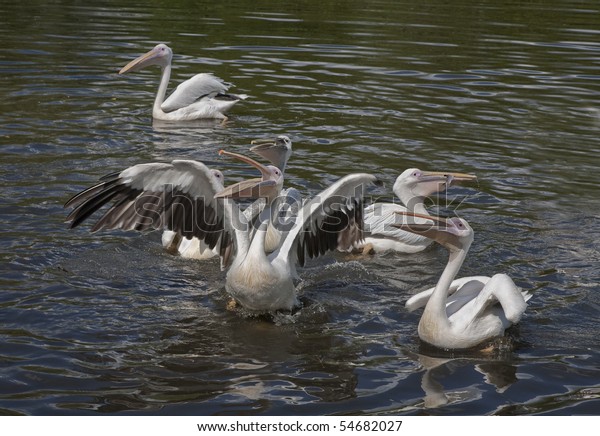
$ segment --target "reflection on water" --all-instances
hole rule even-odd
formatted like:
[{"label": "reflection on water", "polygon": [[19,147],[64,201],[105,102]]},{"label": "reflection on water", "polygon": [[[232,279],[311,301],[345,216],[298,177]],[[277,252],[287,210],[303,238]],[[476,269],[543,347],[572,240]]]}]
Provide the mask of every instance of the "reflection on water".
[{"label": "reflection on water", "polygon": [[[5,98],[0,101],[0,152],[2,159],[0,303],[0,413],[49,414],[102,413],[197,414],[595,414],[600,393],[597,380],[600,259],[597,188],[600,153],[598,6],[595,2],[435,2],[425,5],[391,2],[272,2],[265,6],[238,0],[225,4],[181,1],[124,3],[16,2],[2,2],[0,75]],[[305,303],[301,312],[271,322],[225,311],[227,296],[218,262],[197,263],[163,253],[158,235],[66,230],[64,201],[105,174],[143,162],[190,158],[222,169],[230,183],[250,174],[248,169],[220,158],[217,150],[246,151],[252,139],[287,133],[294,142],[294,154],[286,171],[286,183],[309,196],[343,175],[356,170],[377,174],[386,186],[373,192],[374,200],[391,202],[393,181],[404,169],[451,170],[478,174],[479,185],[454,188],[456,210],[475,229],[475,240],[461,272],[465,275],[506,273],[533,295],[516,335],[517,348],[494,358],[429,353],[420,346],[416,333],[419,314],[406,312],[403,304],[409,296],[436,283],[447,256],[438,246],[411,256],[389,253],[365,258],[336,254],[309,263],[301,272],[300,296]],[[158,71],[148,70],[126,78],[117,75],[118,68],[159,42],[168,43],[175,52],[172,86],[197,73],[210,72],[236,85],[231,91],[251,95],[231,111],[228,122],[159,123],[151,121],[151,107],[158,83]]]},{"label": "reflection on water", "polygon": [[[512,385],[518,381],[516,366],[512,364],[510,360],[513,349],[512,345],[499,343],[495,347],[486,351],[464,352],[458,355],[454,352],[445,352],[433,349],[422,345],[418,353],[407,351],[409,357],[421,365],[422,377],[421,387],[424,393],[423,402],[423,408],[436,408],[450,404],[467,402],[481,399],[483,392],[480,388],[472,385],[462,386],[452,389],[444,386],[444,380],[452,381],[460,377],[455,374],[461,369],[467,369],[481,374],[484,383],[494,388],[497,393],[503,393]],[[468,377],[466,381],[473,382],[473,377]]]}]

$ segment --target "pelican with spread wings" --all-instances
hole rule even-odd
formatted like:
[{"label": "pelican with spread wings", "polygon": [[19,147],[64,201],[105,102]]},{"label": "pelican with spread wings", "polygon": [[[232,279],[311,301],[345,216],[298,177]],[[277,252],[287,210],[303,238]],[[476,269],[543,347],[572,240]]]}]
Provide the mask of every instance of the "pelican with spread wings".
[{"label": "pelican with spread wings", "polygon": [[[185,239],[173,231],[165,230],[162,236],[163,245],[168,251],[186,258],[204,260],[219,256],[218,247],[212,249],[203,241],[195,237]],[[268,160],[284,174],[287,163],[292,154],[292,142],[288,136],[280,135],[274,138],[265,138],[252,140],[250,151]],[[296,214],[302,202],[300,192],[294,188],[287,188],[280,193],[283,198],[279,210],[273,209],[272,221],[282,218],[282,214],[287,215]],[[269,253],[275,250],[281,242],[281,233],[273,223],[268,226],[264,249]],[[251,222],[265,206],[263,197],[244,211],[245,217]],[[223,174],[217,170],[212,170],[218,181],[223,182]]]}]

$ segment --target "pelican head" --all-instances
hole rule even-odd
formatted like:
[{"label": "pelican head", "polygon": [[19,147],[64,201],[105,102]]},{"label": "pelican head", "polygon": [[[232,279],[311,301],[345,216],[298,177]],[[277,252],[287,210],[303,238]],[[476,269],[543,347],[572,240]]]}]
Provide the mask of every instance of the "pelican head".
[{"label": "pelican head", "polygon": [[477,179],[476,175],[453,172],[425,171],[416,168],[411,168],[406,170],[398,176],[394,184],[393,189],[397,196],[403,200],[409,197],[426,197],[434,193],[444,190],[454,182],[467,181],[472,181]]},{"label": "pelican head", "polygon": [[222,172],[219,170],[213,169],[212,168],[211,173],[216,180],[223,186],[224,184],[224,176]]},{"label": "pelican head", "polygon": [[135,59],[130,62],[119,71],[119,74],[138,71],[148,66],[157,65],[163,68],[170,64],[172,59],[173,53],[171,49],[166,45],[161,43],[157,45],[151,50]]},{"label": "pelican head", "polygon": [[398,212],[398,215],[406,217],[406,221],[399,224],[392,224],[392,226],[412,233],[430,238],[446,248],[450,251],[468,250],[474,238],[474,231],[464,219],[458,217],[444,218],[408,212]]},{"label": "pelican head", "polygon": [[262,177],[243,181],[229,186],[222,191],[216,194],[214,198],[265,198],[270,202],[279,195],[283,185],[283,175],[280,169],[272,165],[265,166],[254,160],[246,156],[239,154],[220,150],[218,154],[229,156],[247,163],[258,169],[261,173]]},{"label": "pelican head", "polygon": [[283,171],[292,153],[292,142],[288,136],[280,135],[275,138],[255,140],[251,141],[252,146],[249,150],[269,161],[274,165]]}]

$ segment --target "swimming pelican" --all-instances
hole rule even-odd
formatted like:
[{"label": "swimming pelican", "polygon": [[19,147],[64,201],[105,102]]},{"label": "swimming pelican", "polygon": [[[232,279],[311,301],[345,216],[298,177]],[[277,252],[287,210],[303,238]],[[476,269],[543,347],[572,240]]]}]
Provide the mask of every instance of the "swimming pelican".
[{"label": "swimming pelican", "polygon": [[[409,311],[425,306],[418,328],[419,337],[425,342],[436,347],[446,349],[465,349],[475,347],[486,341],[502,336],[507,328],[519,321],[527,306],[526,301],[532,296],[528,292],[520,290],[507,274],[497,274],[491,277],[481,276],[467,277],[454,280],[466,256],[474,237],[474,231],[465,220],[457,217],[446,219],[421,214],[403,213],[406,218],[414,217],[419,218],[419,222],[394,224],[401,229],[431,238],[449,251],[449,260],[436,286],[413,296],[405,303]],[[422,219],[431,222],[425,224]]]},{"label": "swimming pelican", "polygon": [[202,119],[227,119],[226,114],[238,101],[248,98],[243,94],[238,95],[225,93],[230,86],[212,74],[206,73],[198,74],[180,84],[165,101],[165,97],[171,73],[172,50],[166,44],[158,44],[152,50],[130,62],[120,70],[119,74],[136,71],[152,65],[157,65],[161,67],[162,73],[161,79],[154,103],[152,114],[154,119],[170,121],[184,121]]},{"label": "swimming pelican", "polygon": [[[259,214],[256,233],[234,229],[236,254],[232,264],[227,273],[226,288],[230,295],[243,306],[251,310],[261,312],[272,312],[278,310],[289,310],[299,306],[293,281],[297,277],[296,264],[303,265],[306,256],[315,257],[337,248],[339,239],[346,239],[350,238],[352,242],[362,237],[362,198],[366,186],[378,181],[373,175],[361,173],[348,175],[339,180],[304,204],[295,216],[286,223],[281,223],[282,239],[276,250],[268,255],[265,251],[265,239],[268,226],[271,222],[273,202],[278,196],[283,182],[283,174],[274,166],[266,167],[250,158],[238,154],[221,151],[220,153],[251,164],[261,171],[263,179],[255,179],[227,187],[216,198],[241,198],[259,195],[267,199],[267,207]],[[253,192],[250,196],[239,192]]]},{"label": "swimming pelican", "polygon": [[403,204],[389,203],[374,203],[365,208],[365,240],[356,248],[362,248],[363,252],[373,251],[377,253],[389,250],[407,253],[413,253],[424,250],[433,241],[426,237],[401,230],[395,227],[397,213],[408,211],[428,215],[424,202],[426,198],[435,193],[444,190],[455,182],[477,180],[475,175],[452,172],[439,172],[425,171],[415,168],[410,168],[401,173],[397,178],[393,186],[393,191]]},{"label": "swimming pelican", "polygon": [[[183,237],[196,237],[204,241],[211,249],[218,246],[223,268],[231,265],[227,271],[226,288],[238,303],[252,311],[263,312],[292,309],[298,305],[293,281],[296,276],[296,264],[303,265],[306,257],[316,257],[336,248],[339,238],[349,238],[353,241],[362,235],[362,198],[365,186],[376,181],[374,176],[366,174],[352,174],[342,178],[303,205],[291,222],[281,223],[284,236],[279,248],[269,255],[265,253],[264,244],[267,224],[271,222],[271,208],[276,200],[283,184],[283,174],[275,166],[265,166],[247,157],[224,151],[220,153],[247,162],[261,171],[262,178],[246,180],[222,189],[209,168],[197,161],[179,160],[168,163],[139,164],[104,177],[95,185],[77,194],[67,201],[65,206],[74,208],[67,217],[71,228],[76,227],[106,204],[113,204],[90,230],[117,229],[144,231],[168,229]],[[233,199],[265,197],[267,206],[259,214],[257,221],[258,230],[254,230]]]}]

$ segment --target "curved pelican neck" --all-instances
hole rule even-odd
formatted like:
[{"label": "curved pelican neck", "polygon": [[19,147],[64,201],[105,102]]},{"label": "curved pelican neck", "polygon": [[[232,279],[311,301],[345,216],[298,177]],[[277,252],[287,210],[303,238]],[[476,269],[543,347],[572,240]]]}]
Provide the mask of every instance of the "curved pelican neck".
[{"label": "curved pelican neck", "polygon": [[253,258],[263,257],[266,258],[265,249],[265,241],[267,230],[268,225],[271,220],[271,205],[267,205],[261,212],[258,217],[258,227],[250,244],[248,251],[248,255]]},{"label": "curved pelican neck", "polygon": [[170,79],[171,71],[171,64],[170,61],[167,65],[161,68],[161,78],[157,93],[155,99],[153,107],[153,115],[156,119],[157,114],[163,114],[164,112],[161,107],[162,103],[164,102],[168,85]]},{"label": "curved pelican neck", "polygon": [[428,317],[433,315],[437,321],[444,319],[448,322],[448,317],[446,311],[446,303],[449,289],[451,284],[461,267],[466,257],[468,249],[460,249],[462,250],[450,251],[448,262],[438,281],[432,294],[424,310],[423,317],[422,319],[427,319]]},{"label": "curved pelican neck", "polygon": [[280,241],[279,246],[274,252],[270,254],[269,258],[273,260],[273,263],[280,263],[286,265],[288,264],[288,260],[289,254],[294,244],[296,232],[291,231],[293,228],[302,225],[298,222],[298,218],[297,216],[292,228],[280,229],[281,233],[281,237]]}]

